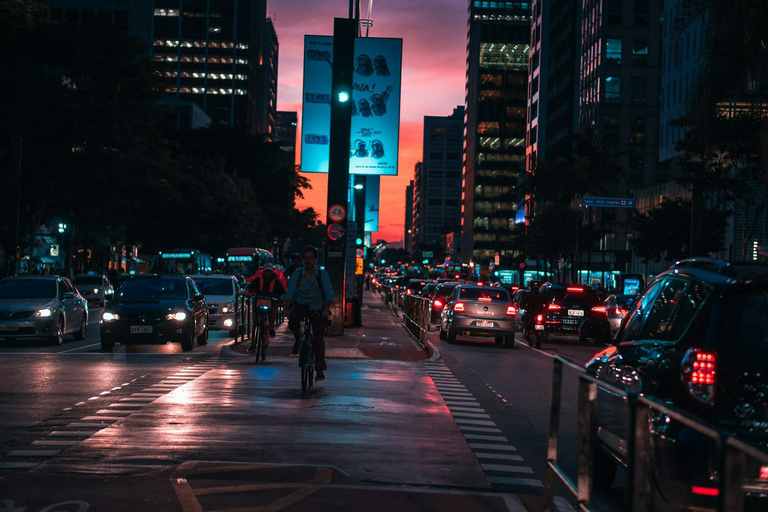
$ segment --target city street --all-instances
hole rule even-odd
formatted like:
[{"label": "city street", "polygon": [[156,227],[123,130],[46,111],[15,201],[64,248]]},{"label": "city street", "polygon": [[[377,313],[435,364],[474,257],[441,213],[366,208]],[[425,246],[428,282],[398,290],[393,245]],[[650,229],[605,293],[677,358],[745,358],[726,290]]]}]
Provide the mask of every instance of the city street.
[{"label": "city street", "polygon": [[[295,359],[288,357],[292,340],[283,323],[265,361],[256,365],[243,344],[234,347],[225,332],[212,332],[208,345],[183,354],[177,345],[116,347],[113,353],[101,353],[94,309],[87,340],[52,347],[36,341],[3,342],[0,352],[0,370],[7,376],[0,405],[0,503],[23,510],[79,510],[75,508],[46,508],[57,503],[79,502],[82,510],[250,510],[270,504],[270,510],[339,510],[345,508],[423,510],[425,502],[441,510],[540,510],[543,490],[553,354],[558,353],[584,363],[599,347],[578,344],[573,338],[551,338],[539,352],[518,341],[513,349],[496,346],[491,338],[459,338],[454,345],[439,340],[436,332],[429,336],[435,351],[424,352],[374,293],[366,291],[362,313],[363,328],[348,328],[342,338],[328,338],[328,377],[308,393],[302,393]],[[560,462],[575,475],[575,387],[565,383]],[[615,495],[599,496],[605,511],[621,506],[619,489]],[[568,491],[558,488],[558,509],[570,510]]]}]

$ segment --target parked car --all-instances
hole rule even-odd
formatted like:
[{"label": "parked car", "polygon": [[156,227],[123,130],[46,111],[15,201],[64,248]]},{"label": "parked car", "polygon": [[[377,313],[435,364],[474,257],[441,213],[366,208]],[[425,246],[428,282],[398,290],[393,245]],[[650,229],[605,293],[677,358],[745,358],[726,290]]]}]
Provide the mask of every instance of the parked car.
[{"label": "parked car", "polygon": [[51,344],[58,345],[62,344],[64,335],[73,334],[75,340],[85,340],[87,335],[88,315],[88,302],[77,290],[66,277],[42,275],[30,275],[10,277],[0,280],[0,337],[11,338],[46,338]]},{"label": "parked car", "polygon": [[611,337],[615,336],[618,331],[622,321],[637,297],[636,295],[612,294],[607,297],[605,301],[606,312],[610,325]]},{"label": "parked car", "polygon": [[115,344],[152,343],[180,342],[184,351],[192,350],[195,338],[200,346],[208,343],[208,312],[204,297],[193,280],[187,277],[134,276],[123,283],[112,302],[104,309],[100,323],[101,337],[101,347],[103,351],[112,351]]},{"label": "parked car", "polygon": [[106,305],[106,303],[114,297],[114,289],[108,278],[103,275],[79,275],[74,278],[73,283],[83,297],[84,297],[90,302],[96,302],[102,306]]},{"label": "parked car", "polygon": [[537,318],[535,326],[535,344],[538,348],[547,338],[550,334],[565,335],[577,335],[580,341],[596,340],[600,343],[604,343],[610,340],[610,325],[607,318],[605,306],[592,287],[580,285],[562,285],[551,283],[543,283],[537,292],[546,296],[545,307],[541,321]]},{"label": "parked car", "polygon": [[440,326],[440,338],[451,343],[455,341],[458,335],[490,336],[494,338],[497,344],[504,344],[509,347],[514,346],[514,327],[509,296],[506,290],[493,287],[486,287],[470,284],[456,286],[448,298],[448,302],[443,309]]},{"label": "parked car", "polygon": [[448,298],[459,283],[448,281],[437,284],[434,292],[430,298],[430,320],[428,326],[428,331],[439,330],[440,323],[443,309],[448,302]]},{"label": "parked car", "polygon": [[[726,262],[709,258],[695,258],[678,262],[669,270],[659,275],[633,305],[618,333],[614,345],[598,353],[585,367],[599,379],[614,385],[628,385],[640,393],[689,412],[705,421],[728,431],[747,442],[765,446],[768,441],[768,403],[766,396],[768,379],[768,265]],[[716,510],[718,505],[719,454],[710,440],[659,412],[650,414],[649,477],[651,499],[656,507],[672,505],[681,509]],[[594,433],[595,453],[593,476],[596,487],[611,486],[617,464],[628,465],[627,436],[629,411],[627,401],[598,387]],[[747,510],[768,510],[765,494],[758,490],[765,487],[765,473],[756,463],[747,463],[745,483]]]},{"label": "parked car", "polygon": [[208,310],[208,330],[227,330],[229,335],[234,337],[237,333],[235,313],[236,302],[236,295],[239,289],[239,284],[235,276],[214,274],[215,275],[190,275],[205,298]]}]

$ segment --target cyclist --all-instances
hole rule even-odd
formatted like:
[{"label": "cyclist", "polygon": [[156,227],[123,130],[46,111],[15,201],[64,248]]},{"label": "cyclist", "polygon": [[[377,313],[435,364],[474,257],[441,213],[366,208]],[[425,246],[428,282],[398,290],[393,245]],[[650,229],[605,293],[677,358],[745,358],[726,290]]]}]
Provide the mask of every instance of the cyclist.
[{"label": "cyclist", "polygon": [[289,321],[288,326],[295,338],[292,355],[298,354],[300,339],[300,319],[309,314],[313,335],[317,375],[317,381],[325,379],[325,372],[326,368],[324,335],[326,318],[330,316],[330,306],[333,299],[333,293],[327,273],[316,267],[317,249],[312,246],[306,246],[302,252],[304,266],[296,269],[290,277],[285,297],[285,307],[289,312]]},{"label": "cyclist", "polygon": [[299,268],[302,266],[301,257],[298,253],[293,253],[291,257],[291,262],[290,266],[286,270],[286,276],[289,278],[297,268]]},{"label": "cyclist", "polygon": [[247,292],[253,295],[269,297],[273,299],[269,317],[269,336],[274,338],[275,334],[274,328],[278,305],[277,302],[285,293],[285,288],[282,282],[271,263],[266,263],[263,268],[261,273],[256,275],[247,288]]}]

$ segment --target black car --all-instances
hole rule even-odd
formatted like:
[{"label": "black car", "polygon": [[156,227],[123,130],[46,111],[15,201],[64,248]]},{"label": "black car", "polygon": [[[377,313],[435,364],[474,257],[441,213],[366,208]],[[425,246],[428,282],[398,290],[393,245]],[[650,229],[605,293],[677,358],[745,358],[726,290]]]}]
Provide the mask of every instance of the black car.
[{"label": "black car", "polygon": [[[672,405],[733,433],[743,441],[765,446],[768,439],[768,265],[727,262],[708,258],[683,260],[657,277],[633,305],[619,330],[612,346],[597,354],[585,367],[598,378],[613,385],[627,385],[643,394]],[[718,509],[718,452],[709,439],[660,413],[652,412],[649,424],[650,438],[651,498],[656,507],[670,506],[700,509]],[[625,400],[598,387],[594,437],[596,446],[593,475],[595,486],[610,487],[617,465],[628,465],[627,450],[628,406]],[[746,487],[757,483],[761,476],[760,467],[747,464]],[[768,502],[753,502],[746,510],[768,510]],[[759,498],[748,493],[747,502]]]},{"label": "black car", "polygon": [[541,316],[538,315],[534,326],[536,339],[535,343],[537,347],[551,334],[566,335],[578,335],[581,342],[585,342],[591,339],[603,343],[610,340],[610,327],[605,306],[595,291],[591,287],[582,285],[561,285],[550,283],[544,283],[538,292],[546,297],[545,304]]},{"label": "black car", "polygon": [[180,342],[184,351],[192,350],[195,338],[200,346],[208,343],[208,310],[203,296],[192,279],[185,277],[138,276],[128,279],[123,283],[112,302],[104,309],[100,323],[102,351],[111,351],[118,342],[123,344]]}]

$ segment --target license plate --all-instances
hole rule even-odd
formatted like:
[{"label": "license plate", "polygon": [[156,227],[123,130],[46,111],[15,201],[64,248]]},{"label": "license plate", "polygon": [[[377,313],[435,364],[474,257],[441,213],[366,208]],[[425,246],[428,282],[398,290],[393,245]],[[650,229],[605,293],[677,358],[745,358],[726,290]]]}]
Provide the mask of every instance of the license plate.
[{"label": "license plate", "polygon": [[477,327],[485,327],[489,328],[494,327],[494,322],[488,321],[477,321],[476,324]]},{"label": "license plate", "polygon": [[17,331],[18,329],[18,325],[12,324],[0,324],[0,331]]},{"label": "license plate", "polygon": [[582,310],[575,310],[569,309],[568,311],[568,315],[570,316],[574,316],[583,317],[584,315],[584,311]]},{"label": "license plate", "polygon": [[130,332],[134,334],[145,334],[152,333],[153,331],[153,327],[151,326],[131,326],[131,328]]},{"label": "license plate", "polygon": [[538,324],[535,325],[535,330],[544,330],[544,325]]}]

